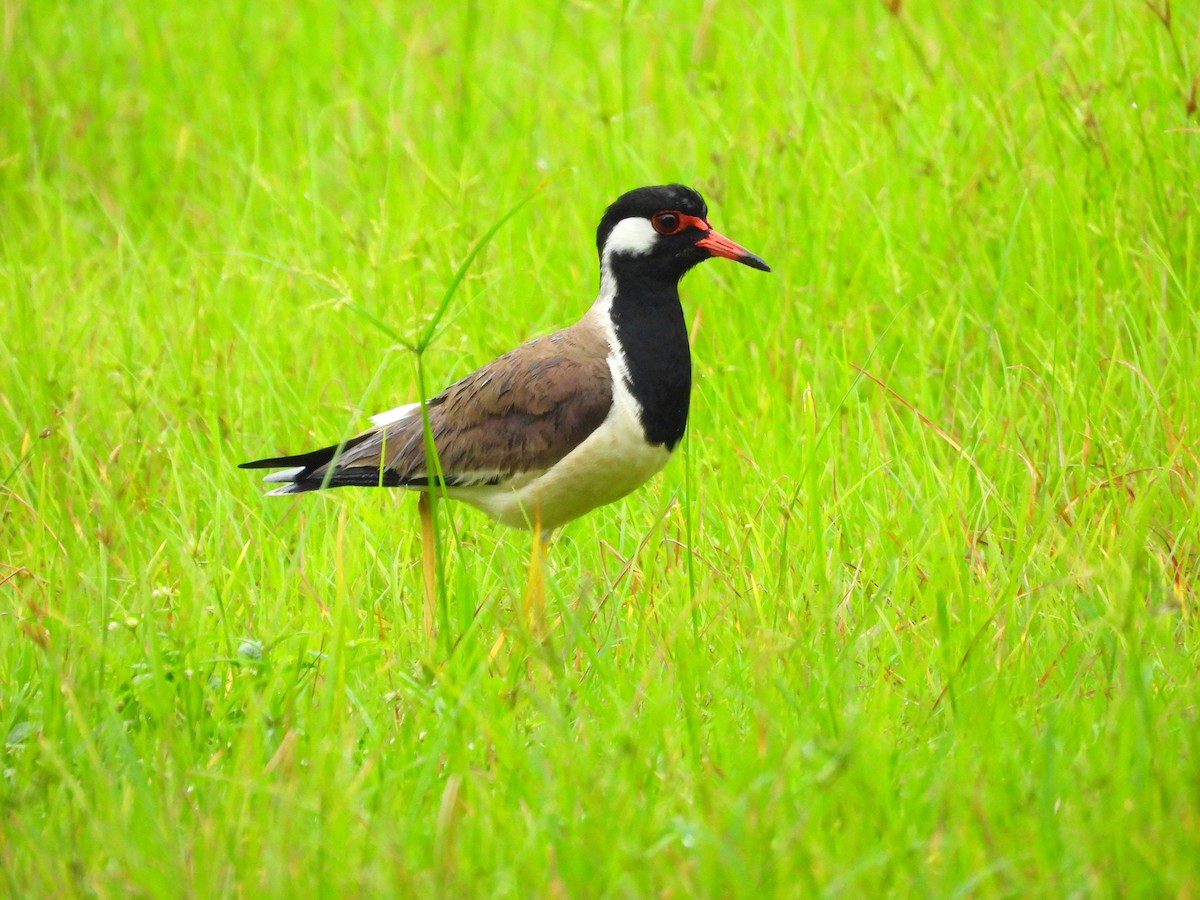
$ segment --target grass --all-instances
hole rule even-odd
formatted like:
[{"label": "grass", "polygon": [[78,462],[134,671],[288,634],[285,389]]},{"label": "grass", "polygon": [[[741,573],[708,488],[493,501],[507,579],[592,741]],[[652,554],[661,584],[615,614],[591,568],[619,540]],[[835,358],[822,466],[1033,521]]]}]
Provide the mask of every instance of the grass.
[{"label": "grass", "polygon": [[[1196,895],[1200,890],[1200,651],[1197,647],[1200,119],[1196,115],[1200,17],[1185,3],[864,3],[460,5],[106,3],[92,8],[8,0],[0,37],[0,721],[0,883],[10,895],[912,895]],[[237,461],[327,442],[418,393],[417,344],[472,248],[527,196],[467,269],[418,363],[429,386],[444,384],[521,340],[574,320],[590,303],[597,277],[591,234],[605,205],[626,188],[673,179],[704,190],[716,228],[766,257],[772,276],[710,261],[684,282],[697,374],[687,448],[651,486],[568,527],[552,549],[544,612],[526,603],[530,538],[442,504],[443,606],[424,609],[415,499],[371,490],[268,501]]]}]

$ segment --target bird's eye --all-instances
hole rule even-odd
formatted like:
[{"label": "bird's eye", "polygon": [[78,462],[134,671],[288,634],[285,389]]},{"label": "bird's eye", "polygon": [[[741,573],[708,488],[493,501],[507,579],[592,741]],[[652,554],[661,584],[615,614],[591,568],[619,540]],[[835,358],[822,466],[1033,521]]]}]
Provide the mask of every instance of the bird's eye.
[{"label": "bird's eye", "polygon": [[672,235],[677,233],[683,229],[683,221],[679,213],[671,211],[658,212],[652,217],[651,221],[654,228],[658,233],[666,235]]}]

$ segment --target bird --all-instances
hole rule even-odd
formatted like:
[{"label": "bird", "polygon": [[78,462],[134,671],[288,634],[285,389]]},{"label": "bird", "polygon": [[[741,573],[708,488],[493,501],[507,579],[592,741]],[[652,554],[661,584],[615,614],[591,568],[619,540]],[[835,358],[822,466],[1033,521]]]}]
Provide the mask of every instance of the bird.
[{"label": "bird", "polygon": [[[595,234],[600,264],[599,294],[584,315],[571,326],[528,341],[455,382],[423,404],[414,401],[371,417],[372,427],[343,442],[305,453],[253,460],[239,465],[245,469],[283,468],[263,480],[276,486],[268,495],[286,495],[346,486],[405,488],[437,493],[470,504],[505,525],[548,535],[562,525],[636,490],[664,467],[686,431],[692,375],[690,346],[678,285],[685,273],[711,257],[723,257],[765,272],[772,270],[759,256],[713,230],[702,194],[679,183],[630,189],[607,207]],[[425,416],[436,451],[436,463],[426,455]]]}]

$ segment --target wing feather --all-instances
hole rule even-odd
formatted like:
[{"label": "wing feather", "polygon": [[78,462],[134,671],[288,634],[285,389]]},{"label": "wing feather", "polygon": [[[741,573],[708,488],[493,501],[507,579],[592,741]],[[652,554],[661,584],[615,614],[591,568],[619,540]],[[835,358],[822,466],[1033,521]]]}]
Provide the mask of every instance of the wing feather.
[{"label": "wing feather", "polygon": [[[451,385],[427,403],[430,425],[447,485],[496,484],[528,472],[543,471],[558,462],[599,427],[609,413],[612,402],[612,384],[608,361],[609,345],[604,336],[579,324],[521,345]],[[289,493],[343,485],[418,486],[429,485],[422,420],[416,403],[379,416],[380,424],[343,445],[295,457],[281,457],[269,462],[297,467],[284,480],[279,473],[268,477],[292,482],[274,493]]]}]

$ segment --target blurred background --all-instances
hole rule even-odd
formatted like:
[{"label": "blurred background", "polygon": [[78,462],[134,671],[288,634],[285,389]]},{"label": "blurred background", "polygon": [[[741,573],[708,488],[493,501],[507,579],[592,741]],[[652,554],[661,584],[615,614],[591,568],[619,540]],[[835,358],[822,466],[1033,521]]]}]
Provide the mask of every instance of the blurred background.
[{"label": "blurred background", "polygon": [[[542,894],[1196,893],[1197,885],[1196,455],[1200,12],[1184,3],[627,2],[79,4],[6,0],[0,11],[0,734],[6,734],[0,860],[13,895],[269,891]],[[768,259],[772,276],[712,264],[683,283],[697,376],[686,452],[648,488],[571,526],[557,545],[545,623],[527,618],[528,541],[467,510],[449,511],[442,603],[429,629],[412,498],[366,491],[271,503],[238,461],[327,444],[418,393],[415,341],[478,241],[527,199],[471,264],[421,365],[434,390],[521,341],[575,320],[597,289],[594,229],[606,205],[628,188],[673,180],[702,190],[715,228]]]}]

